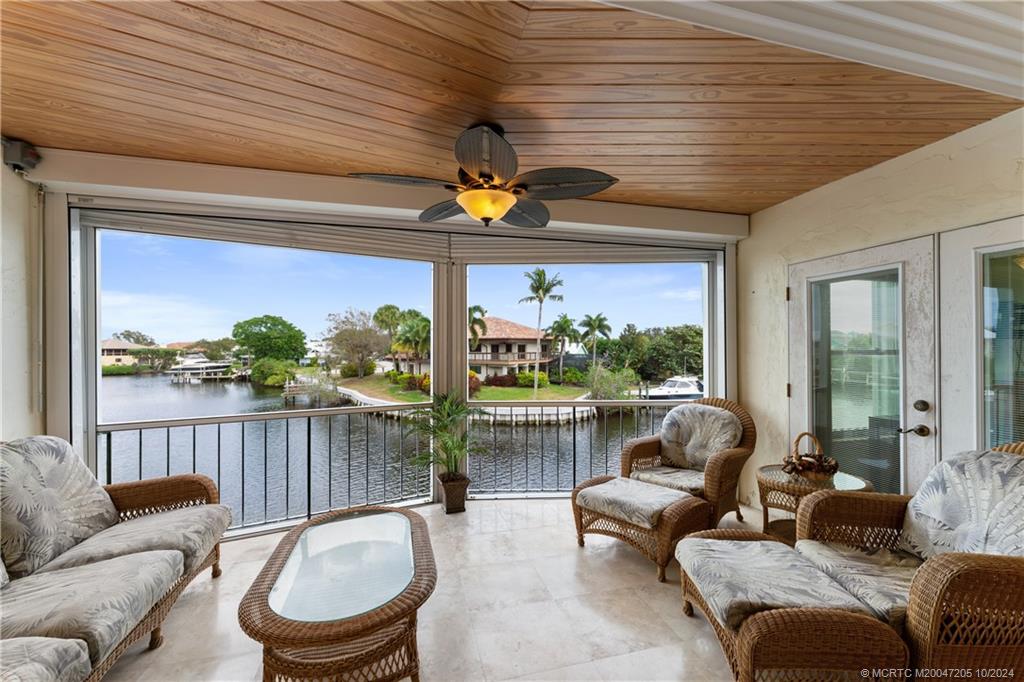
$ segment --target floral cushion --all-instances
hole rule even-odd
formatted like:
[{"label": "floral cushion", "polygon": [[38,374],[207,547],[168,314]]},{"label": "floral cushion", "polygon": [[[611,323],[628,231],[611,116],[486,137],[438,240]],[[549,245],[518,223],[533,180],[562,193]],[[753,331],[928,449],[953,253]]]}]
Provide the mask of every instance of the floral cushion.
[{"label": "floral cushion", "polygon": [[801,554],[781,542],[769,541],[740,541],[697,538],[684,538],[677,546],[675,554],[683,571],[693,583],[714,617],[725,627],[737,631],[747,618],[762,611],[781,608],[811,607],[839,609],[852,612],[870,614],[869,609]]},{"label": "floral cushion", "polygon": [[663,462],[672,466],[703,471],[710,456],[720,451],[735,447],[742,437],[742,425],[736,414],[724,409],[702,404],[684,404],[674,408],[664,418],[660,431],[661,447],[660,453]]},{"label": "floral cushion", "polygon": [[36,574],[13,581],[3,591],[3,618],[0,622],[0,638],[31,636],[82,639],[88,646],[90,660],[95,664],[107,656],[175,584],[183,574],[183,558],[181,552],[165,550],[133,554],[79,567]]},{"label": "floral cushion", "polygon": [[42,567],[38,572],[44,572],[79,566],[132,553],[163,549],[179,550],[185,557],[184,571],[189,574],[205,560],[230,524],[231,516],[229,509],[223,505],[206,504],[143,516],[119,523],[89,538]]},{"label": "floral cushion", "polygon": [[2,667],[0,678],[4,682],[81,682],[92,672],[86,643],[79,639],[67,639],[44,637],[18,637],[0,640],[0,660]]},{"label": "floral cushion", "polygon": [[583,489],[577,495],[576,504],[580,507],[648,529],[656,527],[661,512],[672,504],[688,497],[687,493],[626,478],[615,478],[605,483]]},{"label": "floral cushion", "polygon": [[894,552],[884,549],[868,551],[838,544],[826,543],[810,540],[799,540],[796,544],[796,550],[808,559],[871,609],[875,616],[888,623],[900,633],[903,629],[911,584],[917,570],[923,562],[915,556],[901,551]]},{"label": "floral cushion", "polygon": [[118,513],[106,491],[99,485],[85,464],[65,440],[41,435],[0,444],[0,552],[11,578],[26,576],[85,539],[114,524],[118,518]]},{"label": "floral cushion", "polygon": [[689,493],[693,495],[703,496],[704,490],[704,472],[696,470],[663,465],[645,469],[633,471],[630,476],[632,479]]},{"label": "floral cushion", "polygon": [[923,559],[947,552],[965,552],[1024,556],[1024,456],[998,451],[979,451],[964,453],[942,461],[933,468],[907,506],[899,544],[900,548]]}]

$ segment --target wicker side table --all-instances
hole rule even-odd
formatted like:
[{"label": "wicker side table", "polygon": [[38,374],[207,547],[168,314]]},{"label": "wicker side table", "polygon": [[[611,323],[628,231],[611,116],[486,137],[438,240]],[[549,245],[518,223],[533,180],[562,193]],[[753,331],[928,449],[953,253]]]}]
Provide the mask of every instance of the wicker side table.
[{"label": "wicker side table", "polygon": [[826,489],[872,492],[873,487],[870,481],[844,472],[837,472],[831,481],[813,481],[784,472],[781,465],[769,465],[759,468],[756,475],[762,512],[763,525],[762,532],[778,537],[791,545],[795,543],[795,519],[780,519],[770,522],[768,516],[770,508],[778,509],[795,514],[803,497],[819,490]]}]

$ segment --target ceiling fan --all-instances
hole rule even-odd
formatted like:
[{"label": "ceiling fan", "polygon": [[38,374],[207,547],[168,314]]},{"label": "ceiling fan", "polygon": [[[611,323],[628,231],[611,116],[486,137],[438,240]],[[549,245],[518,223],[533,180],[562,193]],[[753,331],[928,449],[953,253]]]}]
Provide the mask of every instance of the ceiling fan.
[{"label": "ceiling fan", "polygon": [[454,155],[460,166],[457,182],[414,176],[367,173],[354,173],[349,176],[396,184],[442,187],[458,193],[456,197],[425,209],[419,216],[419,220],[425,222],[439,221],[464,213],[488,226],[492,221],[499,220],[514,226],[535,228],[546,226],[550,217],[548,209],[540,200],[557,200],[583,197],[602,191],[617,182],[617,178],[596,170],[570,167],[538,169],[517,175],[518,161],[515,149],[503,138],[503,130],[495,124],[482,124],[467,129],[458,136],[454,148]]}]

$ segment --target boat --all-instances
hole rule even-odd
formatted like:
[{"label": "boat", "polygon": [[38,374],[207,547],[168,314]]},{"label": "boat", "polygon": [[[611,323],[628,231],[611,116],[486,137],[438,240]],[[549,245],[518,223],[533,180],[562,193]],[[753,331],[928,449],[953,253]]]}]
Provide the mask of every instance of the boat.
[{"label": "boat", "polygon": [[232,378],[229,372],[232,363],[228,361],[211,361],[201,352],[191,352],[184,355],[180,362],[167,370],[172,377],[172,381],[176,383],[200,383],[205,380],[228,379]]},{"label": "boat", "polygon": [[657,387],[647,389],[645,397],[649,399],[680,400],[696,400],[704,397],[704,389],[703,382],[696,377],[673,376]]}]

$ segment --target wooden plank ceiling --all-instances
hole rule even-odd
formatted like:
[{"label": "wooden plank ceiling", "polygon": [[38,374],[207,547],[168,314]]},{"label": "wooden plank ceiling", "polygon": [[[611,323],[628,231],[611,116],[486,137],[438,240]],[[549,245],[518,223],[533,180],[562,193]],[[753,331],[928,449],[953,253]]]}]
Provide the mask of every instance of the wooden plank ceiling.
[{"label": "wooden plank ceiling", "polygon": [[1019,101],[592,3],[442,2],[169,2],[48,2],[4,0],[2,7],[2,134],[50,147],[158,158],[335,175],[371,171],[454,177],[453,140],[464,127],[483,120],[500,123],[520,154],[521,169],[581,164],[619,176],[621,182],[595,199],[748,214],[1019,107]]}]

